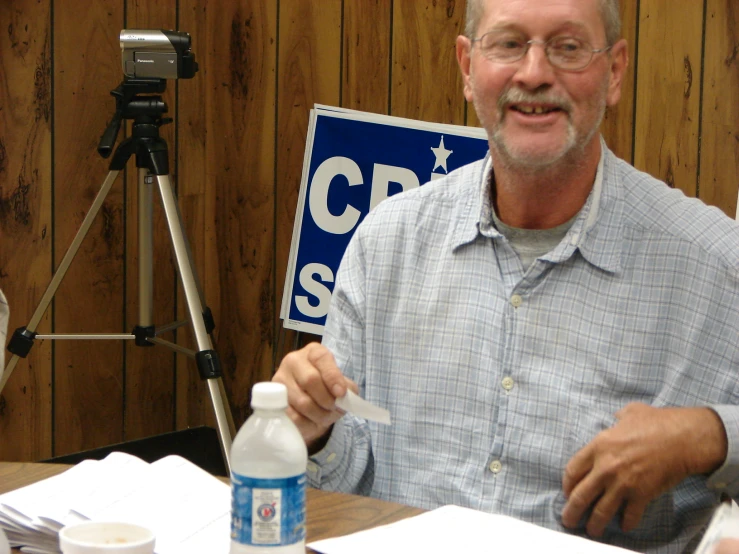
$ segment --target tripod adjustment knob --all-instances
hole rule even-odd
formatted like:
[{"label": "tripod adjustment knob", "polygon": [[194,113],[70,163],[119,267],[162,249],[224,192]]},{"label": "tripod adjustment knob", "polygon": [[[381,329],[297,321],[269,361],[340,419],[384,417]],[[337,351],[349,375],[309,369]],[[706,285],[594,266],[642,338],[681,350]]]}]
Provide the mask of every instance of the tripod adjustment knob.
[{"label": "tripod adjustment knob", "polygon": [[202,350],[204,351],[197,352],[195,357],[201,379],[205,380],[207,379],[218,378],[222,376],[221,364],[218,355],[215,350]]},{"label": "tripod adjustment knob", "polygon": [[155,331],[155,325],[145,326],[137,325],[133,328],[132,333],[135,338],[135,344],[138,346],[154,346],[154,343],[148,341],[148,338],[153,338],[156,336]]},{"label": "tripod adjustment knob", "polygon": [[20,327],[15,330],[7,347],[10,352],[23,358],[27,356],[34,343],[34,339],[38,333],[30,331],[25,327]]}]

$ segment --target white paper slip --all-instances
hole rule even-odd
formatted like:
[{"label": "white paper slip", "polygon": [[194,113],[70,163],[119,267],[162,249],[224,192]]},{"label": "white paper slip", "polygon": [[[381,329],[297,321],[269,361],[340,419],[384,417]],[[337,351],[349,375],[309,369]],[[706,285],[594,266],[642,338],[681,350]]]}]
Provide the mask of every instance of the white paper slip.
[{"label": "white paper slip", "polygon": [[378,422],[387,425],[391,425],[390,412],[387,410],[379,407],[365,400],[347,388],[347,394],[343,397],[336,399],[336,406],[345,411],[365,419]]},{"label": "white paper slip", "polygon": [[309,543],[308,547],[322,554],[403,554],[419,552],[426,554],[446,554],[458,552],[469,554],[511,553],[582,554],[634,554],[633,552],[580,537],[544,528],[506,516],[481,512],[466,508],[448,505],[401,521],[348,535]]},{"label": "white paper slip", "polygon": [[731,502],[722,502],[713,514],[710,524],[705,532],[701,541],[695,551],[695,554],[709,554],[713,551],[714,547],[721,539],[728,538],[739,538],[739,506],[735,501],[731,500]]}]

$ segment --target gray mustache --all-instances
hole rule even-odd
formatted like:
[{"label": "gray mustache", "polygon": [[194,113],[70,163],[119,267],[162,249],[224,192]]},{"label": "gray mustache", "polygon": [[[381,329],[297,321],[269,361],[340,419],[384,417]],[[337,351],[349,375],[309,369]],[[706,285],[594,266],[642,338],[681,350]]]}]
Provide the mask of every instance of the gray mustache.
[{"label": "gray mustache", "polygon": [[502,94],[498,100],[498,107],[502,109],[509,104],[528,103],[549,104],[569,113],[571,110],[571,105],[567,100],[545,91],[539,92],[529,92],[518,89],[509,89]]}]

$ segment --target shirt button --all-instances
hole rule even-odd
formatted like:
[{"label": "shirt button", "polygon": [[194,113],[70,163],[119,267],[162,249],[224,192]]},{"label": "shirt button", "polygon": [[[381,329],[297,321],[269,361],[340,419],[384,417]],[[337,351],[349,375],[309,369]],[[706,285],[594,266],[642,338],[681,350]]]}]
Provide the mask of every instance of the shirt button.
[{"label": "shirt button", "polygon": [[491,472],[495,474],[499,473],[502,469],[502,465],[500,461],[499,460],[495,460],[490,463],[489,468]]},{"label": "shirt button", "polygon": [[510,391],[514,386],[514,380],[509,376],[503,378],[501,383],[503,388],[508,391]]},{"label": "shirt button", "polygon": [[523,301],[522,297],[518,294],[514,294],[511,298],[511,304],[516,308],[517,308],[522,305]]}]

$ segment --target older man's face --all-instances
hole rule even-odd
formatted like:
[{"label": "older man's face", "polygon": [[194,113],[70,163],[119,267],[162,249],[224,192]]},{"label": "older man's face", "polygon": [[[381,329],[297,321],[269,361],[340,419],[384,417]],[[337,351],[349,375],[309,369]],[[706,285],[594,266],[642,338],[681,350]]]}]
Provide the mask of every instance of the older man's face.
[{"label": "older man's face", "polygon": [[[457,53],[465,83],[465,97],[474,104],[478,116],[489,137],[494,155],[516,166],[535,168],[545,168],[565,159],[575,160],[585,147],[598,140],[597,130],[607,105],[615,104],[620,96],[620,81],[626,61],[625,44],[622,40],[614,48],[610,57],[608,53],[595,54],[587,68],[577,71],[565,71],[551,64],[542,45],[535,43],[521,60],[511,63],[496,62],[486,58],[480,50],[478,42],[473,48],[467,38],[459,37],[457,45]],[[532,39],[544,42],[558,36],[571,36],[587,42],[596,50],[607,46],[604,26],[599,9],[599,0],[483,0],[485,8],[476,36],[493,31],[525,41]]]}]

